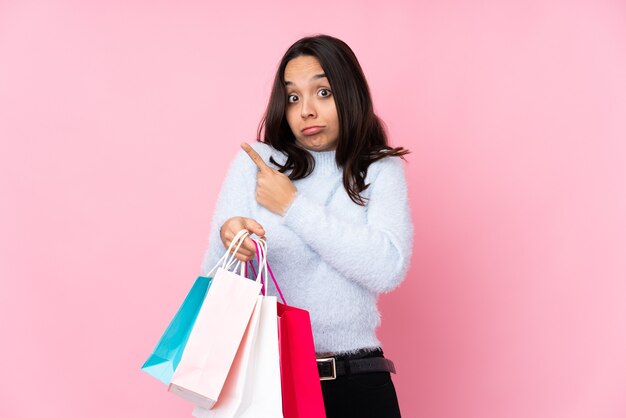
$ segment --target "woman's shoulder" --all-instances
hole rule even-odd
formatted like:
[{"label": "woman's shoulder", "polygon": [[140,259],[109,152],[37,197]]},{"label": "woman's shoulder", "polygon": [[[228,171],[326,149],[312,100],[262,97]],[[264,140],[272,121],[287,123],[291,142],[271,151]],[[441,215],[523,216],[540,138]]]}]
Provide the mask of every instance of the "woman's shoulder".
[{"label": "woman's shoulder", "polygon": [[375,181],[380,178],[403,179],[405,175],[405,170],[404,165],[406,164],[406,160],[400,157],[394,156],[389,156],[376,161],[369,166],[366,181],[366,183]]}]

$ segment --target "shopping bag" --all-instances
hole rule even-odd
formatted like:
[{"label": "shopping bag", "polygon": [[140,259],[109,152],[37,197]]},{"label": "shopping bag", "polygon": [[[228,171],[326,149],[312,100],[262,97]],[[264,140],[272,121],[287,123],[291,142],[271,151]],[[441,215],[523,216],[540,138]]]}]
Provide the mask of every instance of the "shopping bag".
[{"label": "shopping bag", "polygon": [[193,411],[192,415],[198,418],[232,418],[237,417],[241,408],[243,395],[250,366],[251,356],[255,347],[255,343],[262,305],[263,296],[259,295],[251,317],[226,379],[218,400],[212,408],[208,409],[197,406]]},{"label": "shopping bag", "polygon": [[[231,272],[227,268],[235,261],[233,254],[222,266],[218,267],[200,310],[179,364],[171,380],[169,387],[169,391],[199,406],[209,409],[213,407],[218,399],[254,309],[261,288],[260,277],[255,281],[247,279],[243,274],[243,264],[239,262],[240,273]],[[243,229],[232,241],[228,254],[235,244],[234,254],[249,234]]]},{"label": "shopping bag", "polygon": [[[283,418],[282,393],[280,371],[277,306],[277,298],[273,296],[264,296],[261,310],[261,314],[252,359],[241,408],[242,412],[239,418]],[[257,243],[257,252],[261,252],[263,263],[259,265],[261,281],[263,288],[263,294],[266,295],[270,269],[267,257],[267,243],[261,240]],[[272,278],[276,284],[276,281],[272,273]],[[283,293],[279,290],[281,298]]]},{"label": "shopping bag", "polygon": [[[255,310],[243,340],[218,400],[212,409],[195,408],[192,415],[198,418],[283,418],[282,409],[278,337],[276,298],[272,296],[259,296]],[[261,281],[267,275],[266,254],[267,250],[265,241],[256,241]],[[259,314],[257,319],[255,316],[257,309]]]},{"label": "shopping bag", "polygon": [[282,395],[280,368],[278,334],[277,309],[277,301],[275,296],[266,296],[263,300],[256,342],[251,361],[251,365],[242,402],[241,413],[237,418],[283,418]]},{"label": "shopping bag", "polygon": [[277,307],[280,354],[282,398],[284,418],[325,418],[325,411],[317,365],[309,313],[305,310],[279,303]]},{"label": "shopping bag", "polygon": [[169,384],[173,374],[180,361],[185,347],[201,306],[211,282],[213,278],[201,276],[197,278],[182,304],[168,326],[151,354],[142,366],[142,370],[166,384]]}]

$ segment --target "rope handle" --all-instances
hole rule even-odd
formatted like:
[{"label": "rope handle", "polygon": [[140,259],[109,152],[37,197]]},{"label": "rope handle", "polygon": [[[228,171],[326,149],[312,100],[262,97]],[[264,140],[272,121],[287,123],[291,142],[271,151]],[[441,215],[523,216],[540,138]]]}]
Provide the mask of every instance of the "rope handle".
[{"label": "rope handle", "polygon": [[[224,254],[216,264],[206,275],[206,277],[211,277],[218,267],[237,273],[239,269],[239,275],[247,277],[247,264],[236,259],[235,255],[245,240],[251,233],[247,230],[242,228],[235,236]],[[257,283],[261,279],[260,274],[256,279]]]},{"label": "rope handle", "polygon": [[[268,271],[271,278],[274,284],[283,303],[283,304],[287,305],[283,294],[269,265],[267,261],[267,243],[263,240],[258,240],[253,239],[257,252],[257,256],[264,261],[259,263],[259,276],[261,277],[262,291],[263,295],[266,295],[266,284],[269,280],[268,279]],[[256,272],[251,262],[250,261],[250,267],[256,276]],[[264,270],[265,274],[265,281],[262,274]]]}]

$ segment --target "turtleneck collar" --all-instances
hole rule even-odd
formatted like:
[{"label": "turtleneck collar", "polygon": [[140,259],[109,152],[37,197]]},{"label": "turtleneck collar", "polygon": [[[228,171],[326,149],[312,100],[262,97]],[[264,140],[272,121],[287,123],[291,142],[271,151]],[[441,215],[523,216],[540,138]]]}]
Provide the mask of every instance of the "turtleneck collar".
[{"label": "turtleneck collar", "polygon": [[307,150],[313,157],[315,161],[315,167],[313,173],[326,174],[335,173],[341,169],[336,162],[336,150],[324,151],[315,151]]}]

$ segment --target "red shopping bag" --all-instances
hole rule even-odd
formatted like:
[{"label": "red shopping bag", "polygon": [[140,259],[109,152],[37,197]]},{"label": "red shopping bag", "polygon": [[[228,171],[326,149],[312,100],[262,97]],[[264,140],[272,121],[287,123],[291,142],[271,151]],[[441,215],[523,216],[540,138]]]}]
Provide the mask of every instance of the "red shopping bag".
[{"label": "red shopping bag", "polygon": [[280,359],[281,379],[284,418],[325,418],[325,410],[317,364],[311,325],[308,311],[279,303],[277,305]]}]

